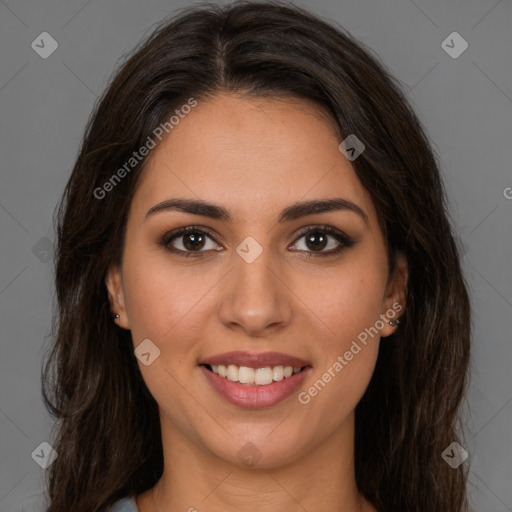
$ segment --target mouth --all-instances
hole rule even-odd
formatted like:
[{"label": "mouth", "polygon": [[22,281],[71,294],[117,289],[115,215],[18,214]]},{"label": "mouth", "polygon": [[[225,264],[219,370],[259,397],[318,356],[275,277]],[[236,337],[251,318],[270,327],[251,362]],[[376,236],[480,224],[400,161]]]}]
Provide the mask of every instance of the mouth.
[{"label": "mouth", "polygon": [[307,377],[314,369],[309,362],[299,358],[276,352],[253,354],[246,352],[231,352],[218,355],[199,362],[198,366],[208,382],[217,393],[221,397],[231,404],[243,408],[263,408],[273,406],[282,402],[296,392]]},{"label": "mouth", "polygon": [[282,381],[302,372],[306,369],[312,367],[309,365],[295,367],[279,365],[256,368],[231,364],[227,365],[218,365],[202,364],[204,368],[224,379],[247,386],[267,386],[273,383]]}]

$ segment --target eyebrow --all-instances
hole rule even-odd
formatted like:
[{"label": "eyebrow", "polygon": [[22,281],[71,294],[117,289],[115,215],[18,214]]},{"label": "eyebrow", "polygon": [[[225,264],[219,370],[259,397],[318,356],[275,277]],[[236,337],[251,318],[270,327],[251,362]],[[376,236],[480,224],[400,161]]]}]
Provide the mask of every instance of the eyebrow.
[{"label": "eyebrow", "polygon": [[[328,199],[314,200],[295,203],[283,209],[278,218],[278,222],[282,223],[310,215],[335,211],[349,211],[359,215],[368,225],[368,216],[358,205],[346,199],[340,198],[332,198]],[[206,202],[202,200],[182,199],[177,198],[166,200],[150,208],[146,214],[145,219],[158,213],[170,211],[177,211],[190,214],[208,217],[217,220],[228,221],[232,221],[232,217],[229,210],[221,206]]]}]

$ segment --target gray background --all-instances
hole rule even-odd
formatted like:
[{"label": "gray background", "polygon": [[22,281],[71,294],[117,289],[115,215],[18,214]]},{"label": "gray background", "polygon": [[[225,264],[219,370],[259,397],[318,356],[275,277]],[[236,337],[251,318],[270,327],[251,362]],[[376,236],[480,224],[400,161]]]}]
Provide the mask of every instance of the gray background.
[{"label": "gray background", "polygon": [[[511,228],[512,200],[511,145],[512,121],[512,10],[510,0],[413,0],[348,0],[341,2],[308,0],[298,4],[339,23],[375,51],[401,83],[433,140],[445,177],[452,215],[464,255],[463,264],[472,295],[474,334],[471,386],[465,411],[468,432],[464,448],[469,452],[471,498],[473,511],[492,512],[512,511],[512,343],[512,274],[508,266],[512,260]],[[30,456],[42,441],[49,441],[52,422],[42,404],[40,389],[40,365],[44,349],[48,346],[53,294],[50,244],[55,240],[51,216],[72,168],[87,117],[119,58],[131,49],[157,20],[187,2],[133,0],[101,2],[97,0],[0,0],[0,107],[1,111],[0,268],[0,512],[40,510],[43,470]],[[59,47],[47,60],[40,57],[30,45],[45,30],[57,40]],[[457,58],[450,57],[440,44],[455,30],[469,43],[468,49]]]}]

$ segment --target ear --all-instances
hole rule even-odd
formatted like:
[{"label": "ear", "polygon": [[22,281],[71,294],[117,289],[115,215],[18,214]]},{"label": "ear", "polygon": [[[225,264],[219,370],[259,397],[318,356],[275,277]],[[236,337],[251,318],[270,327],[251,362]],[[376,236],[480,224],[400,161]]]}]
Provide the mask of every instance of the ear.
[{"label": "ear", "polygon": [[405,255],[400,252],[396,254],[395,262],[396,261],[394,272],[389,278],[383,302],[383,308],[381,313],[381,317],[384,322],[384,326],[381,330],[381,337],[386,337],[395,332],[398,327],[389,324],[390,321],[395,321],[402,316],[406,306],[406,291],[409,273],[407,261]]},{"label": "ear", "polygon": [[105,283],[107,290],[112,315],[119,315],[119,318],[115,319],[114,320],[117,325],[125,329],[130,329],[126,309],[124,292],[122,282],[122,278],[120,270],[117,266],[111,266],[107,272],[105,279]]}]

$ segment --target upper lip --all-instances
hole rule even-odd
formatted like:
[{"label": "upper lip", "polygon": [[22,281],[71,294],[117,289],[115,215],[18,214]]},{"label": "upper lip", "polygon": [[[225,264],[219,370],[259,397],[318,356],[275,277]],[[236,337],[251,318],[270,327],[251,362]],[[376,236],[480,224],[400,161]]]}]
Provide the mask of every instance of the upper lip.
[{"label": "upper lip", "polygon": [[302,367],[310,365],[309,362],[297,357],[277,352],[252,353],[243,351],[233,351],[212,356],[204,359],[199,362],[200,365],[228,365],[232,364],[238,366],[243,366],[251,368],[258,368],[280,366]]}]

